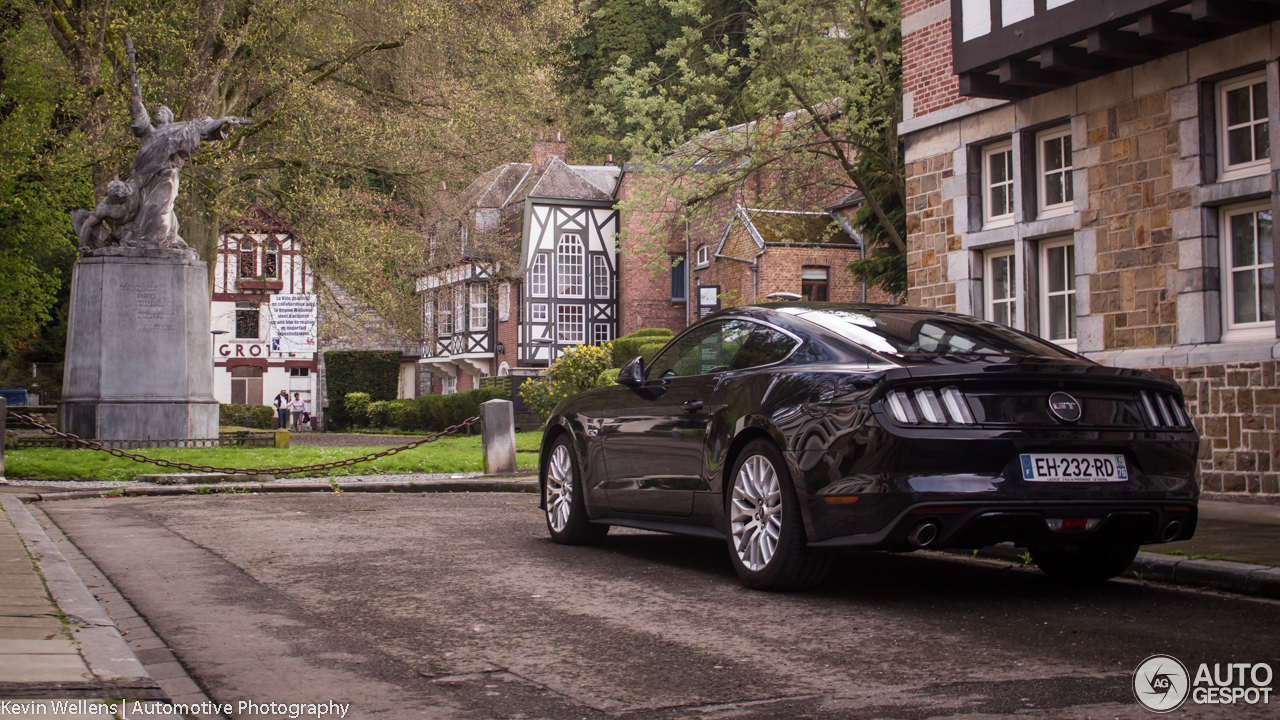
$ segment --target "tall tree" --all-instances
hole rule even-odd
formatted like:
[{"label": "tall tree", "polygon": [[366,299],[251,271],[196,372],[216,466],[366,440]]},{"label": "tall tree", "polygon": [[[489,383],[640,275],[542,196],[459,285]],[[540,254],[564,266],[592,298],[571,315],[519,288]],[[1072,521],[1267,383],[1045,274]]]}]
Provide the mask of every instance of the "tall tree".
[{"label": "tall tree", "polygon": [[[631,129],[626,139],[651,171],[678,175],[686,206],[695,206],[753,177],[774,177],[762,191],[782,204],[860,194],[866,207],[857,216],[877,262],[857,269],[892,292],[900,267],[905,282],[905,264],[891,259],[905,257],[905,181],[897,126],[901,119],[900,4],[895,0],[758,0],[726,15],[713,12],[720,0],[665,0],[673,15],[684,21],[684,32],[659,53],[666,61],[637,68],[618,67],[604,83],[622,108],[617,120]],[[742,27],[742,42],[732,33]]]}]

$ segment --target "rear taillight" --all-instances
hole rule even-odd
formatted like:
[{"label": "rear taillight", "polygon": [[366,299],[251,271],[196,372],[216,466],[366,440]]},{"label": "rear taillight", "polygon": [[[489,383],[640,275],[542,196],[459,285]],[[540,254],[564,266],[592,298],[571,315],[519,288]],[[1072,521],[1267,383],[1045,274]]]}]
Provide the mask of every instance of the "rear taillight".
[{"label": "rear taillight", "polygon": [[1186,427],[1191,425],[1190,420],[1177,397],[1171,394],[1148,391],[1141,391],[1140,397],[1145,416],[1149,425],[1153,427]]},{"label": "rear taillight", "polygon": [[932,424],[937,425],[948,424],[973,425],[975,421],[966,399],[958,387],[950,386],[938,391],[932,388],[919,388],[909,393],[899,390],[889,392],[885,399],[885,405],[893,419],[899,424]]}]

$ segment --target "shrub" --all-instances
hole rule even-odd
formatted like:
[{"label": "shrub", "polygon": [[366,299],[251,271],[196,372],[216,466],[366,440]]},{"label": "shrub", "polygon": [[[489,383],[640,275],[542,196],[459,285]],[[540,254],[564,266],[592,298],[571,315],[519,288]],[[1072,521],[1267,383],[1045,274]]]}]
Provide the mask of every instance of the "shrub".
[{"label": "shrub", "polygon": [[652,362],[657,355],[665,346],[665,342],[643,344],[639,348],[639,355],[641,356],[646,367]]},{"label": "shrub", "polygon": [[433,395],[423,396],[411,401],[397,401],[393,406],[400,409],[397,425],[401,430],[411,431],[438,432],[450,426],[458,424],[471,417],[479,415],[479,407],[481,403],[494,399],[510,400],[510,395],[505,389],[489,387],[448,395]]},{"label": "shrub", "polygon": [[565,398],[597,386],[601,374],[611,366],[613,354],[610,344],[599,346],[579,346],[568,350],[553,362],[542,378],[525,382],[521,387],[520,392],[530,410],[544,419],[548,417],[555,406]]},{"label": "shrub", "polygon": [[597,380],[597,387],[615,384],[620,373],[620,368],[610,368],[601,373]]},{"label": "shrub", "polygon": [[640,348],[645,345],[657,342],[666,343],[673,335],[673,331],[663,328],[650,328],[640,330],[614,341],[612,345],[613,349],[613,363],[614,367],[620,367],[636,357],[642,355]]},{"label": "shrub", "polygon": [[329,414],[325,421],[335,427],[342,427],[357,421],[346,416],[344,398],[350,393],[357,392],[369,394],[370,401],[390,401],[396,398],[399,379],[400,354],[395,352],[355,351],[329,351],[324,354],[327,395],[330,400]]},{"label": "shrub", "polygon": [[663,337],[670,338],[674,336],[674,332],[666,328],[648,328],[635,331],[627,336],[631,338],[646,337]]},{"label": "shrub", "polygon": [[[394,424],[390,418],[395,407],[394,401],[376,401],[368,404],[366,412],[369,427],[388,427]],[[349,400],[353,395],[348,395]]]},{"label": "shrub", "polygon": [[222,404],[219,409],[220,411],[219,424],[226,426],[237,426],[247,428],[271,430],[276,414],[274,408],[266,405]]},{"label": "shrub", "polygon": [[344,415],[348,422],[360,426],[368,426],[369,420],[370,394],[361,392],[353,392],[345,395],[343,405]]}]

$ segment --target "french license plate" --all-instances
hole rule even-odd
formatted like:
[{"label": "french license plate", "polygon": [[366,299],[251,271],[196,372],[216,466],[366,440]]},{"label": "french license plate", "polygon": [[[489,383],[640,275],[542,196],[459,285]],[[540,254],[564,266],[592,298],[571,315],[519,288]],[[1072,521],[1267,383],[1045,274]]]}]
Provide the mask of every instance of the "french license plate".
[{"label": "french license plate", "polygon": [[1020,454],[1023,480],[1035,482],[1125,482],[1129,480],[1127,467],[1124,456],[1119,454],[1095,454],[1041,453],[1041,454]]}]

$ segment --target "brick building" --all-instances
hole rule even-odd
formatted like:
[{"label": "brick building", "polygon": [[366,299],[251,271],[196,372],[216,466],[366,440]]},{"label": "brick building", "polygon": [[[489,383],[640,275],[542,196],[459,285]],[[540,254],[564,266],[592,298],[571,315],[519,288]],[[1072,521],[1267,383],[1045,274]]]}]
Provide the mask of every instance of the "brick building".
[{"label": "brick building", "polygon": [[1140,0],[907,0],[903,2],[904,118],[908,188],[908,303],[977,315],[1039,335],[1105,364],[1143,368],[1172,376],[1181,384],[1202,439],[1202,486],[1211,497],[1280,500],[1280,383],[1275,315],[1272,220],[1280,159],[1269,154],[1270,128],[1280,122],[1277,56],[1280,52],[1280,8],[1268,3]]}]

